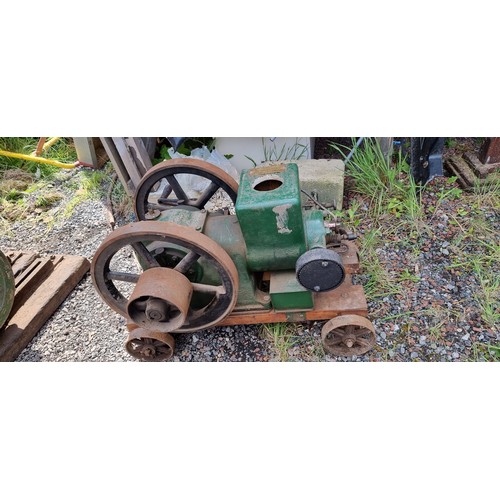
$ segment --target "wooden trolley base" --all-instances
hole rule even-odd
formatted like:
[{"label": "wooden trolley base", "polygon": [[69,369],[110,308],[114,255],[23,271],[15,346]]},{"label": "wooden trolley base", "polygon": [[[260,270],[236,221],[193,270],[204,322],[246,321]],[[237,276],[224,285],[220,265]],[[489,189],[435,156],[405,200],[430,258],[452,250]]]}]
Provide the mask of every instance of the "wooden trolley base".
[{"label": "wooden trolley base", "polygon": [[353,314],[368,317],[367,303],[362,285],[352,285],[351,275],[346,275],[345,281],[336,289],[329,292],[317,293],[313,293],[314,301],[314,308],[306,311],[278,311],[274,310],[246,311],[234,311],[223,320],[216,326],[225,326],[285,322],[299,322],[319,320],[327,320],[340,315]]}]

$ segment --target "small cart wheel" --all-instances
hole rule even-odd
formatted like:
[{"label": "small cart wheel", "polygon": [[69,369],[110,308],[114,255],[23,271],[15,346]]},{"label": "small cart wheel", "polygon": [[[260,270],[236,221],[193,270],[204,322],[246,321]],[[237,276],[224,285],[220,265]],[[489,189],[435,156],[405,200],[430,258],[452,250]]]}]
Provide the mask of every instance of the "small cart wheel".
[{"label": "small cart wheel", "polygon": [[329,353],[338,356],[350,356],[354,355],[359,356],[364,354],[374,347],[376,342],[375,330],[372,323],[366,318],[358,315],[341,315],[330,320],[323,326],[322,333],[322,341],[324,349]]},{"label": "small cart wheel", "polygon": [[175,342],[174,338],[171,334],[162,332],[147,331],[141,328],[134,328],[130,333],[125,345],[127,352],[132,356],[143,361],[167,361],[171,359],[174,352]]}]

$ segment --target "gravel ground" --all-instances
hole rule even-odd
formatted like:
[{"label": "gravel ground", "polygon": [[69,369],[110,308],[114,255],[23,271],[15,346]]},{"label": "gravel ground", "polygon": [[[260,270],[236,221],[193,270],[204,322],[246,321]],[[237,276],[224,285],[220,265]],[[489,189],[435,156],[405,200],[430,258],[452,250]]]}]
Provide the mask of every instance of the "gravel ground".
[{"label": "gravel ground", "polygon": [[[459,251],[454,244],[462,226],[449,223],[469,208],[466,199],[450,200],[441,203],[438,211],[431,213],[445,179],[435,179],[423,199],[428,215],[426,221],[430,228],[414,241],[408,241],[408,235],[395,232],[388,241],[381,241],[375,251],[387,273],[393,277],[403,276],[400,293],[387,294],[369,299],[369,313],[377,332],[377,346],[364,356],[348,358],[326,355],[321,346],[320,333],[323,322],[313,322],[296,325],[284,348],[262,335],[260,326],[240,326],[215,328],[177,337],[174,361],[273,361],[286,359],[292,361],[453,361],[485,358],[476,347],[500,342],[499,325],[488,325],[482,320],[478,303],[481,287],[476,275],[450,266]],[[18,358],[18,361],[136,361],[123,350],[126,337],[125,320],[102,302],[87,275],[72,292]],[[78,205],[70,218],[63,218],[51,228],[41,222],[40,214],[13,224],[9,235],[2,236],[2,250],[38,251],[41,255],[56,253],[77,254],[91,259],[101,242],[110,231],[104,200],[89,200]],[[484,237],[497,246],[500,227],[498,214],[492,209],[484,209],[483,218],[492,230]],[[70,200],[71,194],[62,187],[65,197],[57,207],[48,212],[56,216]],[[480,255],[484,248],[466,240],[466,250],[472,254]],[[357,229],[362,238],[371,227],[362,221]],[[366,286],[370,275],[360,275],[355,279]],[[131,216],[116,220],[119,226],[133,220]],[[493,275],[500,272],[498,263],[491,268]],[[67,177],[78,176],[78,172],[70,172]],[[346,204],[354,199],[347,194]]]}]

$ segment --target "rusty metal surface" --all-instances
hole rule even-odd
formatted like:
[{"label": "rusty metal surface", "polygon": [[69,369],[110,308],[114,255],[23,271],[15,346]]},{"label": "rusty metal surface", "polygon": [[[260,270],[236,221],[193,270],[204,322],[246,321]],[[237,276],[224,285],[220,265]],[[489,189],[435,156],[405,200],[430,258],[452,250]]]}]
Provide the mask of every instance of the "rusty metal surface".
[{"label": "rusty metal surface", "polygon": [[[212,164],[199,159],[189,158],[177,158],[162,162],[151,169],[142,179],[137,188],[134,204],[134,209],[138,220],[147,220],[147,214],[152,210],[166,211],[172,206],[179,208],[203,209],[211,198],[221,189],[226,192],[233,202],[237,201],[238,183],[228,173]],[[211,181],[210,185],[194,200],[190,199],[175,177],[179,174],[188,174],[201,177]],[[158,198],[153,200],[152,194],[164,178],[167,184],[167,191]],[[167,198],[173,190],[177,199]]]},{"label": "rusty metal surface", "polygon": [[168,361],[173,355],[175,344],[174,337],[168,333],[163,332],[147,331],[140,328],[132,328],[125,344],[125,348],[130,355],[142,361]]},{"label": "rusty metal surface", "polygon": [[353,241],[343,240],[339,247],[331,246],[326,247],[334,250],[341,256],[343,265],[346,273],[351,274],[357,274],[360,272],[359,253],[357,245]]},{"label": "rusty metal surface", "polygon": [[[96,252],[92,262],[91,273],[94,285],[100,296],[110,307],[123,316],[127,317],[127,308],[128,298],[119,291],[114,282],[119,281],[138,282],[140,275],[114,272],[110,267],[111,260],[121,249],[133,245],[137,248],[142,248],[142,254],[148,253],[148,249],[144,242],[153,244],[157,242],[175,245],[184,249],[187,256],[192,250],[212,265],[219,274],[221,284],[217,286],[193,283],[193,290],[198,290],[202,293],[209,293],[213,296],[208,304],[198,309],[190,308],[186,323],[176,332],[192,332],[215,325],[231,312],[236,303],[239,280],[235,265],[225,250],[208,237],[190,228],[183,227],[169,222],[160,222],[142,221],[124,226],[116,230],[106,238]],[[150,254],[144,265],[145,269],[160,268],[148,262],[154,260],[154,256]]]},{"label": "rusty metal surface", "polygon": [[174,331],[181,327],[186,321],[193,290],[191,283],[183,274],[172,269],[163,267],[145,270],[140,276],[127,305],[128,317],[136,324],[146,330],[154,330],[162,332],[169,332]]},{"label": "rusty metal surface", "polygon": [[483,164],[487,164],[500,163],[500,138],[496,137],[491,137],[486,139],[481,147],[479,154],[479,159]]},{"label": "rusty metal surface", "polygon": [[331,319],[322,327],[322,337],[323,345],[326,351],[336,356],[344,356],[361,355],[367,352],[374,347],[376,340],[375,331],[372,323],[366,318],[361,316],[349,314],[350,315],[341,315]]},{"label": "rusty metal surface", "polygon": [[289,319],[293,317],[298,317],[297,315],[291,316],[292,313],[300,313],[300,321],[307,321],[327,320],[340,315],[353,314],[361,316],[368,316],[368,309],[363,287],[360,285],[352,285],[350,274],[346,276],[344,283],[336,289],[328,292],[321,293],[313,293],[314,301],[314,309],[307,311],[294,311],[258,310],[253,311],[246,309],[241,309],[237,308],[229,315],[225,319],[218,323],[218,326],[271,323],[279,322],[298,321],[297,319]]}]

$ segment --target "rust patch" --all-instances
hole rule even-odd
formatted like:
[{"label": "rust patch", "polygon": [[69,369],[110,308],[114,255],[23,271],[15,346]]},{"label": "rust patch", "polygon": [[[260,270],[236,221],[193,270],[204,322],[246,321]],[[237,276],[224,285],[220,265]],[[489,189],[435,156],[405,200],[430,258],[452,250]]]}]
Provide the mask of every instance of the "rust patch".
[{"label": "rust patch", "polygon": [[271,165],[263,167],[256,167],[248,171],[253,176],[261,176],[276,173],[280,173],[284,172],[286,168],[286,164],[274,164],[276,165]]},{"label": "rust patch", "polygon": [[276,222],[278,233],[283,234],[289,234],[293,231],[288,228],[288,210],[293,206],[290,204],[285,204],[281,205],[278,205],[271,210],[276,214]]}]

